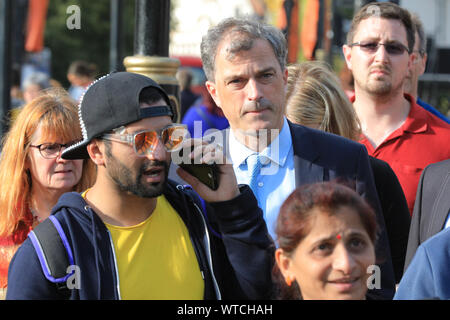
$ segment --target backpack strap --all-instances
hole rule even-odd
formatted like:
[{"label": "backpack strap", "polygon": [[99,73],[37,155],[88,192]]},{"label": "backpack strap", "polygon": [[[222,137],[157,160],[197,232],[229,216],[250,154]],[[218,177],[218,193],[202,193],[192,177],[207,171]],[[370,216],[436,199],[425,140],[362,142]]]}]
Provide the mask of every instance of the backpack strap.
[{"label": "backpack strap", "polygon": [[73,254],[66,236],[59,222],[56,217],[51,215],[49,218],[45,220],[29,233],[29,237],[35,249],[45,277],[51,282],[56,283],[58,290],[67,290],[66,281],[74,272],[67,274],[67,268],[74,264]]}]

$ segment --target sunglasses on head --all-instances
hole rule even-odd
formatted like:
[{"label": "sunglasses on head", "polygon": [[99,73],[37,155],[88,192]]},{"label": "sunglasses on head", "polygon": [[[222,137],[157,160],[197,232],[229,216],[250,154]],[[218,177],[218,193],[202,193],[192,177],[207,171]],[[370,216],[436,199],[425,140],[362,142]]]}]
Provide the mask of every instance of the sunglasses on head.
[{"label": "sunglasses on head", "polygon": [[408,48],[404,45],[400,43],[396,42],[386,43],[381,43],[373,41],[359,41],[361,42],[356,42],[351,44],[350,47],[357,46],[359,46],[362,51],[373,54],[373,53],[377,52],[380,46],[383,45],[388,53],[392,55],[400,55],[404,53],[405,51],[409,53],[410,52]]},{"label": "sunglasses on head", "polygon": [[139,156],[144,156],[152,153],[155,149],[158,143],[158,139],[162,142],[166,151],[171,152],[175,151],[181,146],[187,135],[187,127],[182,124],[172,124],[156,131],[142,131],[131,134],[122,134],[116,133],[103,135],[101,139],[126,143],[133,146],[135,153]]}]

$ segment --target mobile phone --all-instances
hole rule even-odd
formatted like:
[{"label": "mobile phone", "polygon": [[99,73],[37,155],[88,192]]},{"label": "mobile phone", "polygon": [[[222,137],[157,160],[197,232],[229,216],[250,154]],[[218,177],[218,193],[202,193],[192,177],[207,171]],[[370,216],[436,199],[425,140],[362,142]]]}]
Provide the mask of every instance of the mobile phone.
[{"label": "mobile phone", "polygon": [[208,186],[211,190],[217,190],[219,186],[219,169],[217,164],[186,164],[182,163],[178,165],[184,170],[195,177],[204,184]]},{"label": "mobile phone", "polygon": [[[195,177],[204,184],[213,190],[217,190],[219,186],[219,179],[220,173],[219,168],[217,164],[206,164],[184,163],[180,163],[179,166],[184,170]],[[180,151],[180,157],[183,158],[183,148]],[[194,146],[191,146],[190,152],[194,151]]]}]

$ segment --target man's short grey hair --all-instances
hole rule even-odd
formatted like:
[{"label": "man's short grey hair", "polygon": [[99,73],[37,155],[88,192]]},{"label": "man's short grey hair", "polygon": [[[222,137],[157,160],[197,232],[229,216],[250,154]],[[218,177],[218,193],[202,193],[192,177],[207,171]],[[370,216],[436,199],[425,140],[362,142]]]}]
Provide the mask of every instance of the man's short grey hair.
[{"label": "man's short grey hair", "polygon": [[272,47],[282,70],[284,70],[286,65],[287,51],[287,43],[284,35],[280,30],[273,26],[251,18],[227,18],[215,26],[210,28],[205,36],[203,36],[201,44],[201,57],[205,73],[208,80],[214,82],[215,62],[218,46],[225,37],[229,35],[233,38],[228,52],[232,55],[238,52],[249,50],[253,47],[254,40],[259,39],[263,39],[268,41]]},{"label": "man's short grey hair", "polygon": [[31,74],[24,80],[23,85],[23,89],[25,89],[31,85],[38,85],[40,88],[42,90],[50,88],[50,80],[48,75],[42,72],[34,72]]},{"label": "man's short grey hair", "polygon": [[422,57],[425,55],[427,48],[427,39],[424,30],[423,25],[418,15],[414,13],[411,13],[411,19],[419,38],[419,52]]}]

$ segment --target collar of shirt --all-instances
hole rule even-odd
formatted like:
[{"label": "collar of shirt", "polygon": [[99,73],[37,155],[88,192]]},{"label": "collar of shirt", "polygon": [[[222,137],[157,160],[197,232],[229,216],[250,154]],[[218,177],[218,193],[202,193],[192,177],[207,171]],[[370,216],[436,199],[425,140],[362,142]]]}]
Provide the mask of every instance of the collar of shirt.
[{"label": "collar of shirt", "polygon": [[444,229],[449,228],[450,228],[450,211],[449,211],[444,227]]},{"label": "collar of shirt", "polygon": [[[401,136],[406,132],[411,133],[421,133],[427,131],[428,127],[427,118],[427,111],[422,108],[418,106],[416,102],[411,95],[404,93],[404,97],[410,102],[410,111],[404,123],[387,137],[380,146],[386,142]],[[363,134],[361,134],[360,142],[364,143],[367,142],[367,137]],[[352,96],[350,100],[351,100],[352,104],[355,100],[355,96]]]},{"label": "collar of shirt", "polygon": [[[288,123],[285,117],[284,119],[283,126],[280,133],[272,143],[263,150],[260,154],[268,158],[278,166],[282,167],[285,165],[289,152],[292,147],[292,139]],[[243,163],[244,164],[248,156],[255,152],[251,150],[237,140],[232,130],[230,130],[229,139],[229,151],[232,162],[235,169],[240,167]],[[263,165],[267,165],[269,163],[263,163]]]}]

